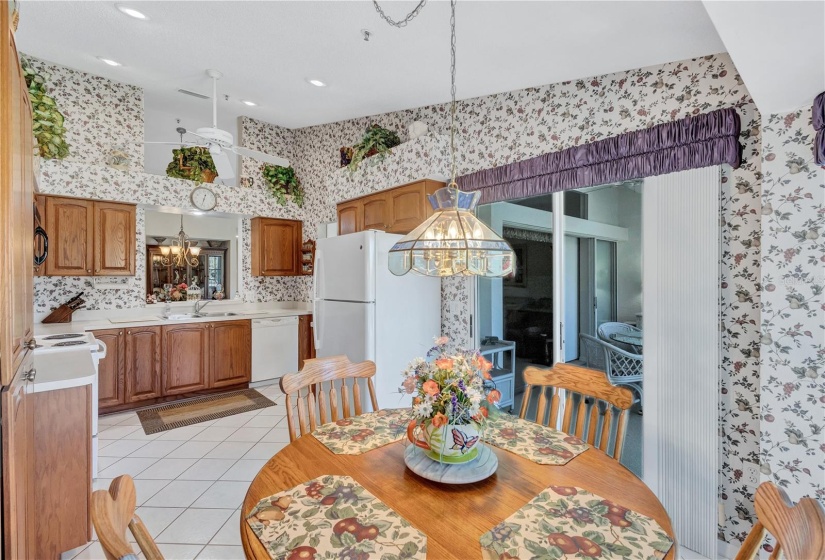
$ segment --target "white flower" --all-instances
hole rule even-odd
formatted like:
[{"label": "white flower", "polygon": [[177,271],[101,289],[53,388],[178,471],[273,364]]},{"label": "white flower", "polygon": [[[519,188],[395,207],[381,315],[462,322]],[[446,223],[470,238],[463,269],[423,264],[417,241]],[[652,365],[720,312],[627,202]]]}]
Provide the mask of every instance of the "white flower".
[{"label": "white flower", "polygon": [[429,418],[432,414],[432,406],[431,402],[421,402],[413,407],[414,414],[417,418],[424,419]]}]

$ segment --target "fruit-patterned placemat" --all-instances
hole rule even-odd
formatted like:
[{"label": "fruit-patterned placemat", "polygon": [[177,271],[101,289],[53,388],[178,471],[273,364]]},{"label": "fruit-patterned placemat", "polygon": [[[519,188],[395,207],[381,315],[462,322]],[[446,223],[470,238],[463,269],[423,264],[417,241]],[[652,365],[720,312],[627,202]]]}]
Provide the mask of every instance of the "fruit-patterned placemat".
[{"label": "fruit-patterned placemat", "polygon": [[550,486],[512,515],[480,537],[483,559],[516,558],[562,558],[647,559],[663,558],[674,543],[656,521],[580,488]]},{"label": "fruit-patterned placemat", "polygon": [[563,465],[589,448],[588,444],[576,437],[554,429],[507,414],[502,413],[489,417],[484,428],[483,439],[495,446],[540,464],[557,465]]},{"label": "fruit-patterned placemat", "polygon": [[321,558],[369,559],[426,559],[426,536],[360,485],[352,477],[327,475],[306,482],[292,489],[262,499],[247,516],[246,521],[274,560],[295,560]]},{"label": "fruit-patterned placemat", "polygon": [[335,454],[358,455],[396,441],[406,436],[406,428],[411,418],[411,409],[386,409],[322,425],[311,434]]}]

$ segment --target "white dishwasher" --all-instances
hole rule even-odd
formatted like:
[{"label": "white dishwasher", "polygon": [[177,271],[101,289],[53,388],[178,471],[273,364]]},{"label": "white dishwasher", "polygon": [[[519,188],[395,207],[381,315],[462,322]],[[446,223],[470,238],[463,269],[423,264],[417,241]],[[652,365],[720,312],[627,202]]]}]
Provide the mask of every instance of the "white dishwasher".
[{"label": "white dishwasher", "polygon": [[252,319],[252,364],[251,383],[273,380],[280,377],[287,373],[298,371],[298,316],[283,317]]}]

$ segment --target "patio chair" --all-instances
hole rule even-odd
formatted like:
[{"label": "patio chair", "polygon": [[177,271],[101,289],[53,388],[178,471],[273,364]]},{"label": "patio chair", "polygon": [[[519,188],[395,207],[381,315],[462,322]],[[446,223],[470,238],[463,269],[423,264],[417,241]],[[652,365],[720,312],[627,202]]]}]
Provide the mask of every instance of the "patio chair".
[{"label": "patio chair", "polygon": [[580,343],[579,347],[580,351],[580,359],[584,364],[585,367],[602,371],[606,371],[607,367],[607,354],[602,341],[590,335],[581,332],[579,336]]},{"label": "patio chair", "polygon": [[633,402],[641,402],[642,396],[643,362],[643,356],[623,349],[613,344],[586,334],[580,333],[580,346],[582,358],[590,368],[605,371],[608,379],[613,385],[630,387],[639,397]]},{"label": "patio chair", "polygon": [[633,345],[617,341],[610,337],[614,334],[641,334],[641,330],[629,324],[618,322],[607,322],[600,325],[597,330],[599,339],[624,350],[635,354],[639,353],[638,349]]}]

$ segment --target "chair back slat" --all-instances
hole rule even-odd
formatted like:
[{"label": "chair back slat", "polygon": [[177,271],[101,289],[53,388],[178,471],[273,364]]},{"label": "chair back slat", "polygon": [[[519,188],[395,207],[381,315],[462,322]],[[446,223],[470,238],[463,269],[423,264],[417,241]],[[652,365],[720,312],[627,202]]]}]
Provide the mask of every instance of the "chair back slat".
[{"label": "chair back slat", "polygon": [[361,399],[360,392],[360,388],[357,382],[353,382],[352,390],[353,402],[356,416],[362,414]]},{"label": "chair back slat", "polygon": [[[561,425],[562,431],[574,435],[619,460],[625,437],[628,410],[633,404],[633,394],[629,389],[612,385],[604,372],[567,364],[558,364],[551,369],[532,367],[527,367],[524,371],[526,386],[520,417],[525,419],[529,404],[530,391],[534,388],[539,391],[551,390],[552,398],[549,417],[546,422],[538,416],[535,421],[554,427],[559,426],[559,415],[562,414]],[[566,392],[562,413],[560,390]],[[540,400],[537,410],[542,409]]]},{"label": "chair back slat", "polygon": [[93,493],[91,499],[91,515],[96,534],[107,560],[116,560],[126,557],[137,558],[126,536],[127,527],[132,533],[140,549],[147,560],[163,560],[163,557],[142,521],[135,513],[136,501],[136,492],[133,480],[129,475],[123,475],[113,480],[108,490],[98,490]]},{"label": "chair back slat", "polygon": [[573,410],[573,393],[567,390],[565,400],[564,411],[562,423],[562,431],[570,433],[570,427],[572,418]]},{"label": "chair back slat", "polygon": [[320,421],[322,425],[327,423],[330,421],[328,415],[326,394],[322,385],[323,384],[318,384],[317,387],[318,411],[319,410]]},{"label": "chair back slat", "polygon": [[[313,432],[320,425],[351,417],[353,412],[350,405],[350,390],[356,415],[363,414],[362,392],[358,382],[366,382],[373,410],[378,410],[377,400],[373,378],[375,374],[375,364],[370,361],[352,363],[345,355],[305,360],[301,371],[284,375],[280,381],[281,389],[286,395],[288,425],[291,442],[298,437],[293,419],[292,398],[297,402],[298,427],[302,436]],[[330,386],[327,394],[326,384]],[[350,388],[348,382],[352,384]]]},{"label": "chair back slat", "polygon": [[349,391],[345,380],[341,380],[341,398],[343,418],[348,418],[352,415],[350,413],[349,396]]},{"label": "chair back slat", "polygon": [[540,388],[539,398],[536,418],[536,422],[540,424],[544,423],[545,416],[547,404],[547,399],[546,392],[544,388]]},{"label": "chair back slat", "polygon": [[776,542],[770,558],[780,558],[780,552],[786,560],[825,560],[825,510],[817,500],[809,497],[802,498],[796,505],[792,504],[784,490],[769,482],[764,482],[757,489],[754,502],[757,518],[757,522],[742,545],[735,560],[752,560],[757,558],[766,533],[770,533]]},{"label": "chair back slat", "polygon": [[528,384],[524,390],[522,403],[521,408],[519,413],[519,417],[523,418],[526,414],[530,400],[532,388]]}]

